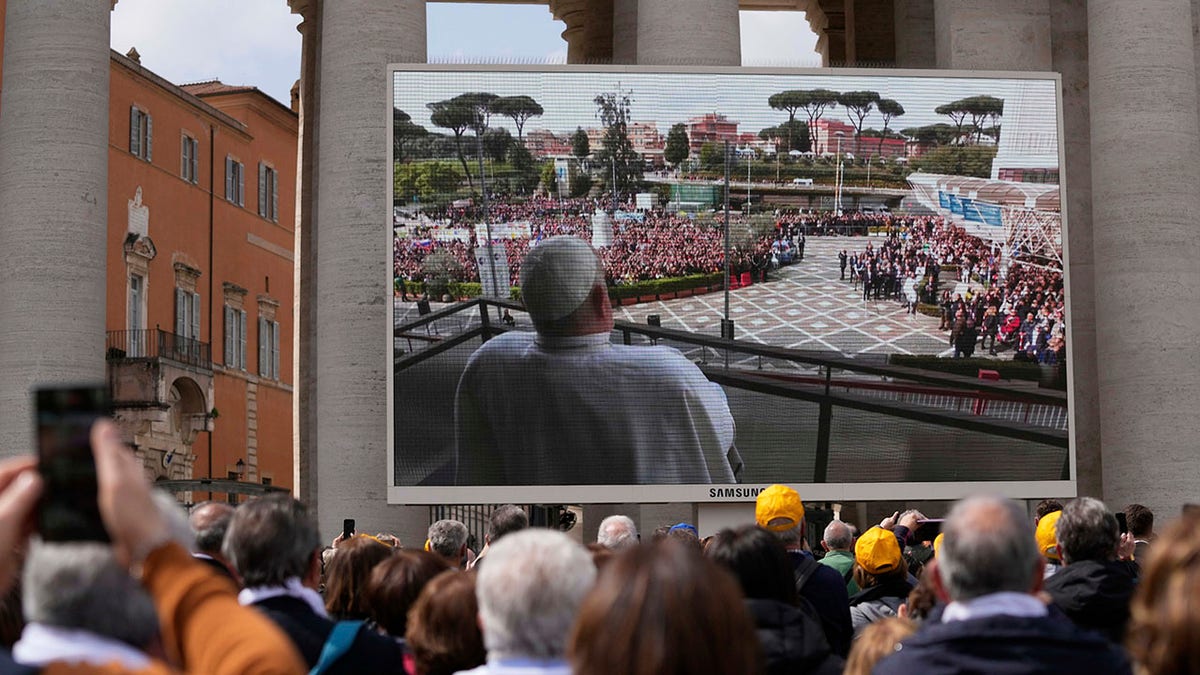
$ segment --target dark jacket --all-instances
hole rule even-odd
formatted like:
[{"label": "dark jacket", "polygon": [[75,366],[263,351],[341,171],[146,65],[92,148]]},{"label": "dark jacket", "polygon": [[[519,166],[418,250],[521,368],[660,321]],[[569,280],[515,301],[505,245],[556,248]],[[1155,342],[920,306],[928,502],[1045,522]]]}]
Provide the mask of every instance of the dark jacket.
[{"label": "dark jacket", "polygon": [[1037,618],[998,616],[946,623],[928,619],[917,633],[903,641],[896,652],[880,661],[872,672],[876,675],[966,675],[1064,675],[1072,673],[1091,675],[1129,675],[1131,667],[1123,651],[1094,633],[1080,629],[1053,609],[1050,616]]},{"label": "dark jacket", "polygon": [[[292,640],[310,668],[317,663],[325,642],[336,623],[314,613],[306,603],[296,598],[281,596],[262,600],[254,605],[276,623]],[[405,648],[394,640],[363,628],[358,634],[350,649],[328,672],[349,674],[404,673],[403,657]]]},{"label": "dark jacket", "polygon": [[1119,562],[1079,561],[1063,566],[1045,582],[1045,590],[1051,597],[1058,608],[1080,627],[1099,632],[1115,643],[1122,642],[1129,617],[1129,604],[1136,585],[1136,572],[1130,563]]},{"label": "dark jacket", "polygon": [[827,640],[834,653],[844,657],[848,655],[853,635],[849,609],[849,598],[843,578],[837,571],[828,566],[817,563],[808,552],[787,551],[798,573],[802,566],[807,566],[806,559],[816,565],[806,583],[797,587],[799,596],[809,602],[820,619]]},{"label": "dark jacket", "polygon": [[843,671],[845,663],[841,657],[832,653],[819,620],[815,613],[805,601],[802,607],[792,606],[775,600],[763,599],[746,599],[745,603],[755,622],[757,635],[765,657],[768,675],[782,675],[796,673],[838,674]]}]

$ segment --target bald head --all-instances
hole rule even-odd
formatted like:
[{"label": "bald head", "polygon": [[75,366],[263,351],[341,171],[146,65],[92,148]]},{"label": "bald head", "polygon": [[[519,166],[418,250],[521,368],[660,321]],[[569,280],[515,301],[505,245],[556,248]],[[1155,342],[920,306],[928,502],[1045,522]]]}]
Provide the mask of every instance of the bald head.
[{"label": "bald head", "polygon": [[214,557],[219,557],[221,553],[221,546],[235,511],[233,507],[227,504],[215,502],[203,502],[192,509],[188,522],[195,537],[196,546],[198,551]]},{"label": "bald head", "polygon": [[832,551],[837,550],[848,551],[853,541],[853,535],[849,527],[843,522],[839,520],[833,520],[825,529],[823,535],[823,544],[827,550]]}]

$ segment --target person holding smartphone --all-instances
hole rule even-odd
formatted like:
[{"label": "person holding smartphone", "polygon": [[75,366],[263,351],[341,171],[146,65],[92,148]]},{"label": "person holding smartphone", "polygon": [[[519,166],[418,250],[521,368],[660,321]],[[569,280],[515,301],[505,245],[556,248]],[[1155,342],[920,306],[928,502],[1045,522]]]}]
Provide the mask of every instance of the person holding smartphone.
[{"label": "person holding smartphone", "polygon": [[[230,675],[235,673],[282,674],[307,672],[288,639],[265,618],[238,604],[233,586],[195,559],[180,545],[171,541],[166,518],[156,505],[142,468],[112,422],[101,419],[90,428],[89,439],[95,463],[98,510],[105,534],[111,539],[116,557],[147,590],[158,612],[165,660],[154,660],[135,672],[152,674],[179,672]],[[0,592],[7,592],[16,579],[20,563],[18,551],[24,548],[38,520],[38,507],[46,489],[33,458],[21,457],[0,461]],[[73,666],[55,661],[47,665],[42,672],[105,673],[110,675],[135,671],[115,664],[93,665],[77,662]],[[0,654],[0,672],[19,672],[8,654]]]}]

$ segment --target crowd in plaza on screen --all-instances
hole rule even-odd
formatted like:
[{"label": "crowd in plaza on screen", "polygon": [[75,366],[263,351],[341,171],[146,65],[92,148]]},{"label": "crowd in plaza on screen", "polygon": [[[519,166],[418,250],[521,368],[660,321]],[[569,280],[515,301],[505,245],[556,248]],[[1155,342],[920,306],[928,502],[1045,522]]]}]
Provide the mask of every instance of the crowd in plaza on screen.
[{"label": "crowd in plaza on screen", "polygon": [[943,521],[930,521],[917,511],[898,512],[863,527],[808,512],[795,489],[774,484],[757,495],[753,520],[703,537],[691,523],[665,524],[644,536],[626,515],[605,517],[585,541],[554,529],[531,526],[525,509],[510,504],[491,510],[478,543],[460,520],[438,520],[421,541],[403,542],[391,534],[343,534],[324,545],[309,510],[289,495],[270,495],[236,506],[208,501],[186,514],[172,498],[156,493],[111,423],[100,422],[93,432],[101,516],[111,541],[49,542],[27,538],[41,486],[31,460],[11,459],[0,464],[0,653],[0,673],[341,673],[561,675],[646,674],[925,673],[1194,673],[1200,660],[1200,516],[1190,510],[1156,535],[1153,512],[1135,503],[1121,512],[1129,533],[1121,534],[1117,515],[1098,499],[1042,500],[1034,513],[1007,498],[980,496],[957,502]]},{"label": "crowd in plaza on screen", "polygon": [[[655,210],[644,213],[642,221],[620,220],[614,223],[612,243],[601,250],[607,281],[611,286],[638,281],[714,273],[724,269],[724,232],[711,216],[692,217]],[[531,245],[543,239],[560,235],[572,235],[591,241],[591,219],[598,202],[586,199],[556,200],[536,198],[517,204],[491,204],[487,211],[490,220],[497,223],[528,222],[531,236],[503,237],[512,285],[518,283],[521,265]],[[473,232],[474,224],[481,221],[482,209],[468,207],[452,207],[426,214],[438,221],[473,228],[467,240],[437,241],[432,226],[417,227],[404,238],[395,238],[393,253],[394,275],[407,281],[422,281],[428,273],[423,263],[433,251],[447,251],[457,263],[452,271],[453,281],[479,281],[473,250],[486,243]],[[790,261],[792,244],[771,236],[764,236],[732,251],[731,268],[734,273],[761,272],[774,262]]]},{"label": "crowd in plaza on screen", "polygon": [[[1065,354],[1064,289],[1062,272],[1018,263],[1002,264],[1005,253],[1000,245],[969,234],[965,230],[940,218],[889,217],[876,216],[887,236],[881,241],[872,239],[862,250],[838,253],[842,276],[861,289],[863,301],[890,300],[902,303],[908,311],[915,314],[919,303],[936,307],[940,317],[939,330],[948,331],[948,343],[957,356],[972,356],[978,346],[994,356],[998,350],[1010,350],[1014,359],[1052,365],[1061,363]],[[946,268],[956,270],[953,274],[943,273]]]}]

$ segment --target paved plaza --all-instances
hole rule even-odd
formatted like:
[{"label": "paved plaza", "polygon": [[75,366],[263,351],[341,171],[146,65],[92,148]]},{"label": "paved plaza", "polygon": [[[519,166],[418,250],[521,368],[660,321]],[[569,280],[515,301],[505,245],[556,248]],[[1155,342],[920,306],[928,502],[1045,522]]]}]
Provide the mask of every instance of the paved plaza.
[{"label": "paved plaza", "polygon": [[[848,279],[841,281],[837,253],[844,248],[849,253],[862,250],[873,237],[811,237],[807,239],[805,259],[776,271],[769,282],[731,291],[730,316],[735,321],[735,338],[795,349],[836,352],[847,355],[893,353],[952,356],[947,333],[937,329],[938,319],[918,314],[907,314],[896,300],[862,301],[860,291]],[[631,305],[617,309],[616,318],[644,324],[648,314],[660,314],[663,327],[717,335],[724,308],[724,293],[717,292],[688,298]]]},{"label": "paved plaza", "polygon": [[[907,314],[897,300],[861,300],[861,291],[848,280],[839,280],[838,250],[861,251],[872,238],[864,237],[808,238],[805,259],[771,273],[772,281],[731,291],[730,310],[737,339],[803,350],[826,351],[847,355],[885,355],[890,353],[952,356],[947,333],[937,329],[938,319],[918,314]],[[648,315],[659,314],[663,327],[717,336],[724,307],[724,293],[714,292],[705,295],[619,307],[615,313],[617,319],[644,324]],[[477,322],[477,315],[469,313],[439,323],[438,332],[453,334]],[[397,326],[417,318],[416,304],[395,299]],[[517,316],[519,326],[526,318]],[[443,306],[434,302],[433,309]]]}]

